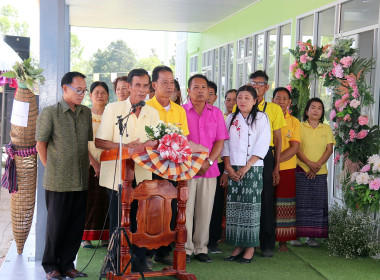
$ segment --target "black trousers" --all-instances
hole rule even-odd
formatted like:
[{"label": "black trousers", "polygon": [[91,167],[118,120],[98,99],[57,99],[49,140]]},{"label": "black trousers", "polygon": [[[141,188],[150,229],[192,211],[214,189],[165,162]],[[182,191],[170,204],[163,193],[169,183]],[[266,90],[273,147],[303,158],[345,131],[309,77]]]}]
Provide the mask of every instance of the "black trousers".
[{"label": "black trousers", "polygon": [[[110,207],[109,211],[110,223],[110,234],[112,235],[118,226],[118,192],[107,188],[107,192],[109,197]],[[137,266],[146,267],[146,260],[145,256],[147,248],[143,247],[139,247],[132,244],[132,249],[136,256],[138,260],[138,264],[136,263],[132,263],[133,267]],[[130,217],[131,221],[131,227],[130,225],[131,232],[136,232],[137,228],[137,222],[136,217],[138,206],[137,201],[133,201],[131,205]],[[136,181],[134,180],[131,187],[136,188]]]},{"label": "black trousers", "polygon": [[216,188],[213,208],[210,225],[209,236],[209,240],[208,247],[213,247],[217,246],[217,241],[221,240],[222,234],[222,224],[224,208],[225,196],[225,189],[220,184],[220,180],[222,175],[224,171],[224,162],[218,163],[218,167],[221,174],[217,177],[217,184]]},{"label": "black trousers", "polygon": [[264,159],[263,178],[263,190],[261,196],[261,206],[260,229],[260,246],[261,250],[273,250],[275,245],[275,222],[274,199],[274,190],[272,173],[274,169],[275,160],[274,157],[274,149],[271,147],[268,152]]},{"label": "black trousers", "polygon": [[45,196],[47,211],[46,242],[42,261],[42,265],[46,273],[50,272],[55,269],[63,273],[73,268],[74,268],[74,261],[80,246],[84,230],[86,213],[87,191],[69,192],[57,192],[45,190]]}]

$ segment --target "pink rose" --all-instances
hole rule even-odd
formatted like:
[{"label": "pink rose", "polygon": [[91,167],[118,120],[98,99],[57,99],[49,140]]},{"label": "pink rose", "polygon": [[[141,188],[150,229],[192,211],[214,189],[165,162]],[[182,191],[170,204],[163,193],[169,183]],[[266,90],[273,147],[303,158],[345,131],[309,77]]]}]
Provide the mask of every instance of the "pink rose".
[{"label": "pink rose", "polygon": [[365,115],[361,116],[358,118],[358,123],[363,126],[364,125],[368,124],[368,117]]},{"label": "pink rose", "polygon": [[298,64],[296,59],[295,62],[289,66],[290,73],[291,71],[292,73],[297,66]]},{"label": "pink rose", "polygon": [[298,79],[302,78],[300,77],[302,76],[300,75],[305,76],[303,70],[299,68],[298,68],[295,73],[295,77]]},{"label": "pink rose", "polygon": [[291,94],[292,90],[292,89],[291,85],[287,85],[286,88],[287,89],[288,89]]},{"label": "pink rose", "polygon": [[343,119],[343,121],[348,121],[346,120],[350,121],[351,120],[350,115],[346,114]]},{"label": "pink rose", "polygon": [[372,190],[376,190],[376,191],[380,189],[380,178],[376,178],[373,180],[369,181],[369,188]]},{"label": "pink rose", "polygon": [[340,61],[340,62],[343,66],[343,68],[349,68],[347,67],[351,66],[352,62],[353,62],[353,58],[349,56],[345,56],[347,57],[343,57]]},{"label": "pink rose", "polygon": [[335,166],[338,162],[340,158],[340,154],[338,153],[337,153],[334,159],[334,164]]},{"label": "pink rose", "polygon": [[352,129],[349,131],[350,140],[352,143],[353,141],[357,136],[356,132]]},{"label": "pink rose", "polygon": [[344,101],[349,98],[349,94],[347,94],[349,93],[345,94],[342,96],[342,100]]},{"label": "pink rose", "polygon": [[356,99],[353,99],[350,103],[350,105],[351,107],[356,109],[360,104],[360,101]]},{"label": "pink rose", "polygon": [[300,51],[306,51],[306,48],[303,42],[299,41],[298,44],[300,47]]},{"label": "pink rose", "polygon": [[336,115],[336,111],[333,109],[330,114],[330,120],[333,120],[334,119]]},{"label": "pink rose", "polygon": [[357,135],[357,139],[361,139],[365,138],[368,134],[368,130],[361,130]]},{"label": "pink rose", "polygon": [[363,166],[361,170],[359,171],[362,172],[366,172],[370,171],[371,167],[370,164],[366,164],[368,165]]},{"label": "pink rose", "polygon": [[332,73],[335,77],[339,78],[343,78],[343,69],[341,64],[337,63],[335,63],[335,60],[333,63],[334,67],[332,71]]},{"label": "pink rose", "polygon": [[305,54],[303,55],[301,55],[300,58],[300,62],[302,63],[306,63],[307,61],[307,55]]}]

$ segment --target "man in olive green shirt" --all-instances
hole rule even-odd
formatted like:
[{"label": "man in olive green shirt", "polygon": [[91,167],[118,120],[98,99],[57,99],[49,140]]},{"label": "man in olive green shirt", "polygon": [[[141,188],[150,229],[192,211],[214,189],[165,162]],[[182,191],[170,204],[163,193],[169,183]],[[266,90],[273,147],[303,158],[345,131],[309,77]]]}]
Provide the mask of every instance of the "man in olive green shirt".
[{"label": "man in olive green shirt", "polygon": [[88,181],[89,160],[88,149],[88,141],[93,141],[91,110],[81,104],[84,95],[87,91],[84,75],[78,72],[67,72],[61,80],[63,92],[63,98],[57,104],[44,108],[38,117],[36,134],[37,148],[41,162],[45,167],[43,182],[47,211],[46,244],[42,263],[47,279],[60,279],[63,275],[71,278],[82,277],[87,277],[87,275],[76,270],[74,266],[74,261],[80,245],[84,229]]}]

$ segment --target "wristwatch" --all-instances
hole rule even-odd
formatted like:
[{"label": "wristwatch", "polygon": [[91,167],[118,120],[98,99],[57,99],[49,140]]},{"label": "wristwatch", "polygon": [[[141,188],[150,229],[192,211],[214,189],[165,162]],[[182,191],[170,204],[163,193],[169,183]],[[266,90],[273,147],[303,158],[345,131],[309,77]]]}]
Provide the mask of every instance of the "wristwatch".
[{"label": "wristwatch", "polygon": [[210,165],[211,166],[212,166],[214,162],[209,158],[207,159]]}]

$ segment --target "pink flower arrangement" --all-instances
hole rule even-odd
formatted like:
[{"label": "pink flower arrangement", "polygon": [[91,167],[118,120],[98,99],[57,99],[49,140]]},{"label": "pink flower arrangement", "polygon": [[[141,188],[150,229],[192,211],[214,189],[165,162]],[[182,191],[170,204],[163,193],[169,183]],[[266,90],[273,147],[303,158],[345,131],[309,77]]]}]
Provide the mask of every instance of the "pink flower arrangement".
[{"label": "pink flower arrangement", "polygon": [[306,47],[304,43],[300,41],[297,42],[300,47],[300,51],[306,51]]},{"label": "pink flower arrangement", "polygon": [[332,73],[335,77],[339,78],[343,78],[343,68],[341,64],[337,63],[334,61],[333,63],[334,67],[332,71]]},{"label": "pink flower arrangement", "polygon": [[348,83],[351,88],[352,88],[353,92],[351,93],[354,98],[358,98],[359,96],[359,94],[356,80],[354,75],[346,75],[345,78],[346,78]]},{"label": "pink flower arrangement", "polygon": [[295,77],[298,79],[302,78],[301,77],[301,76],[305,77],[306,76],[303,71],[302,69],[298,68],[295,73]]},{"label": "pink flower arrangement", "polygon": [[363,166],[361,170],[359,171],[362,172],[367,172],[371,170],[371,168],[370,164],[366,164],[368,165]]},{"label": "pink flower arrangement", "polygon": [[365,138],[368,134],[368,130],[361,130],[357,135],[357,139],[361,139]]},{"label": "pink flower arrangement", "polygon": [[376,191],[380,189],[380,178],[376,178],[373,180],[369,181],[369,189],[373,190],[377,190]]},{"label": "pink flower arrangement", "polygon": [[341,99],[340,99],[336,101],[335,104],[336,110],[337,108],[339,112],[341,112],[346,108],[347,104],[345,100]]},{"label": "pink flower arrangement", "polygon": [[300,62],[303,63],[307,63],[307,61],[311,61],[313,58],[308,56],[307,54],[304,54],[300,56]]},{"label": "pink flower arrangement", "polygon": [[187,138],[183,136],[176,133],[171,133],[173,134],[168,134],[163,137],[159,140],[159,145],[157,149],[159,152],[161,157],[172,161],[176,163],[182,163],[188,159],[192,155],[192,151],[189,145]]},{"label": "pink flower arrangement", "polygon": [[336,116],[336,111],[333,109],[332,108],[330,115],[330,120],[333,120]]},{"label": "pink flower arrangement", "polygon": [[353,58],[350,56],[345,56],[347,57],[343,57],[340,61],[340,62],[343,66],[343,68],[347,68],[350,67],[353,61]]},{"label": "pink flower arrangement", "polygon": [[356,140],[357,136],[356,132],[352,129],[351,128],[349,132],[350,140],[352,143],[354,140],[355,138]]},{"label": "pink flower arrangement", "polygon": [[350,106],[355,109],[360,105],[360,101],[356,99],[354,99],[350,102]]},{"label": "pink flower arrangement", "polygon": [[363,115],[359,117],[358,120],[359,125],[363,126],[368,124],[368,117],[365,115]]}]

